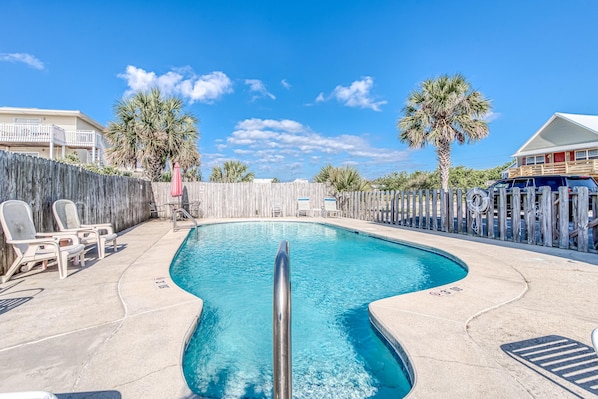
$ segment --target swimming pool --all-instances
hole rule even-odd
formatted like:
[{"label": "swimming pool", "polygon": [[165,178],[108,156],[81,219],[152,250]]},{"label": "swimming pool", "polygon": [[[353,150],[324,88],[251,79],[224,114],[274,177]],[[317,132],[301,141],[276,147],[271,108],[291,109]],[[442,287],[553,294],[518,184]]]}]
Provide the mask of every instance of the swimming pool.
[{"label": "swimming pool", "polygon": [[272,398],[272,302],[274,258],[281,239],[290,242],[292,302],[292,385],[294,398],[370,398],[383,399],[404,397],[411,388],[408,378],[394,354],[376,334],[370,325],[367,307],[374,300],[445,284],[463,278],[467,271],[457,263],[438,254],[315,223],[287,222],[245,222],[199,226],[197,239],[191,234],[175,258],[171,267],[171,276],[178,285],[205,300],[202,316],[184,355],[183,368],[186,380],[193,391],[205,398]]}]

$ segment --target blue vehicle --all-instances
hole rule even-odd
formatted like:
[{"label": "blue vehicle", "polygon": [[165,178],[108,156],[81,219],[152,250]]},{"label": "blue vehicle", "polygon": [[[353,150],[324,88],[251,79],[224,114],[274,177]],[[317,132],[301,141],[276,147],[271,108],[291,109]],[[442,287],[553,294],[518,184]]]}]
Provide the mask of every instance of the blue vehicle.
[{"label": "blue vehicle", "polygon": [[[592,176],[554,175],[543,175],[541,176],[523,176],[514,178],[504,179],[498,181],[489,186],[487,190],[490,196],[494,197],[494,208],[496,214],[498,207],[498,189],[505,188],[508,194],[516,186],[522,191],[532,186],[538,194],[541,187],[549,186],[553,192],[558,191],[559,187],[568,187],[569,193],[576,192],[579,187],[587,187],[590,193],[598,193],[598,184]],[[507,215],[511,215],[511,196],[507,196]],[[572,217],[571,198],[569,198],[570,204],[570,217]],[[536,209],[538,209],[538,205],[536,202]]]}]

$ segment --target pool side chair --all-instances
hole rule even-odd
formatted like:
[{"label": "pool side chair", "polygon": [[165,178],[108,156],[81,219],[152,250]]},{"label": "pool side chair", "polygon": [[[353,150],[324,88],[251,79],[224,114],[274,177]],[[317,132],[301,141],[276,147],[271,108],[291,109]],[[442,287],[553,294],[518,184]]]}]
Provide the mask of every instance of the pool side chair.
[{"label": "pool side chair", "polygon": [[272,217],[281,216],[279,217],[283,216],[282,213],[282,207],[279,201],[272,201],[271,204],[271,215]]},{"label": "pool side chair", "polygon": [[3,283],[9,280],[22,264],[28,272],[37,264],[42,262],[42,269],[46,268],[49,260],[57,260],[60,279],[66,278],[68,273],[67,269],[69,257],[79,261],[81,266],[85,266],[84,245],[80,243],[76,234],[55,232],[51,233],[37,233],[34,225],[31,207],[25,202],[18,200],[9,200],[0,204],[0,220],[7,244],[11,244],[15,252],[16,258],[1,279]]},{"label": "pool side chair", "polygon": [[310,216],[312,211],[310,207],[310,199],[308,198],[298,198],[296,216],[298,217],[302,215],[302,214],[306,216]]},{"label": "pool side chair", "polygon": [[60,231],[65,232],[72,232],[77,234],[81,242],[85,245],[96,244],[99,259],[105,258],[106,243],[113,243],[113,251],[117,252],[117,235],[114,231],[111,223],[95,224],[81,224],[75,203],[69,200],[62,199],[54,202],[52,209],[57,224]]},{"label": "pool side chair", "polygon": [[336,198],[328,197],[324,199],[324,207],[325,217],[337,217],[341,216],[342,218],[342,211],[337,208],[337,202]]}]

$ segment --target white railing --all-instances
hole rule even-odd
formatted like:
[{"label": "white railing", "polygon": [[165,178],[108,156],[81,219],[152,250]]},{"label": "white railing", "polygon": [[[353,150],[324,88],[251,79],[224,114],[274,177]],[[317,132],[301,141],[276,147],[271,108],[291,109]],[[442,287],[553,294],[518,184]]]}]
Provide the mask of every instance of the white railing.
[{"label": "white railing", "polygon": [[545,175],[562,174],[583,174],[598,175],[598,160],[594,159],[592,160],[585,160],[575,161],[559,162],[546,164],[530,165],[526,165],[514,168],[508,169],[509,178],[512,178],[522,176]]},{"label": "white railing", "polygon": [[64,147],[70,147],[88,149],[89,155],[87,162],[95,162],[106,163],[105,151],[108,146],[103,136],[98,132],[91,130],[66,131],[59,126],[48,124],[30,124],[0,123],[0,143],[15,143],[28,144],[32,143],[47,144],[50,148],[51,159],[53,159],[54,152],[53,149],[56,145],[63,147],[63,157],[64,155]]},{"label": "white railing", "polygon": [[84,146],[82,147],[94,146],[96,139],[95,135],[95,131],[88,131],[81,130],[77,131],[66,131],[66,136],[67,144],[77,146]]},{"label": "white railing", "polygon": [[106,162],[105,155],[106,144],[103,136],[95,131],[89,130],[79,130],[75,131],[66,131],[67,145],[71,146],[88,148],[92,151],[88,151],[88,162],[99,162],[103,164]]},{"label": "white railing", "polygon": [[23,143],[52,143],[60,145],[66,145],[65,131],[58,126],[45,124],[18,124],[0,123],[0,142]]},{"label": "white railing", "polygon": [[22,124],[0,123],[0,142],[25,143],[51,143],[75,147],[92,148],[98,148],[103,149],[106,147],[103,137],[95,131],[91,130],[66,131],[56,125],[42,124]]}]

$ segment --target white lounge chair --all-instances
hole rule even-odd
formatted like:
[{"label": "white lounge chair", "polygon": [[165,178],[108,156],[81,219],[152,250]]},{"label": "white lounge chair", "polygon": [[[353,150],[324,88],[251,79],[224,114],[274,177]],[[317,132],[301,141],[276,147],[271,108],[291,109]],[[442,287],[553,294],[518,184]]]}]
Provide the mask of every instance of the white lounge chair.
[{"label": "white lounge chair", "polygon": [[12,264],[1,278],[3,283],[9,280],[21,265],[25,265],[27,271],[32,269],[38,263],[43,262],[42,268],[45,269],[49,260],[56,259],[58,266],[60,279],[67,278],[67,266],[69,258],[79,258],[81,266],[85,266],[84,251],[84,245],[80,244],[79,239],[75,233],[37,233],[33,221],[31,206],[21,200],[9,200],[0,204],[0,220],[7,243],[12,245],[17,257]]},{"label": "white lounge chair", "polygon": [[337,208],[337,202],[336,198],[328,197],[324,199],[324,207],[325,217],[340,216],[342,217],[342,211]]},{"label": "white lounge chair", "polygon": [[97,244],[98,257],[102,260],[105,256],[105,251],[106,243],[112,242],[114,252],[117,252],[117,235],[114,231],[111,223],[95,224],[81,224],[79,218],[76,205],[73,201],[62,199],[54,202],[52,209],[57,224],[60,231],[65,232],[72,232],[77,234],[81,242],[86,245],[91,244]]},{"label": "white lounge chair", "polygon": [[281,205],[279,201],[272,201],[271,204],[271,216],[273,217],[278,216],[282,216],[282,209]]},{"label": "white lounge chair", "polygon": [[298,197],[296,217],[303,215],[302,214],[306,216],[310,216],[312,211],[310,207],[310,199],[308,198],[299,198]]}]

